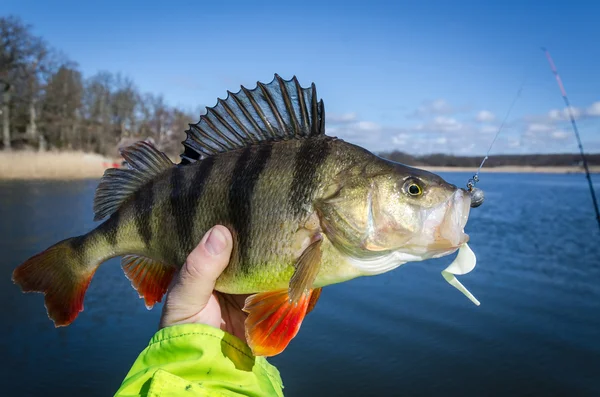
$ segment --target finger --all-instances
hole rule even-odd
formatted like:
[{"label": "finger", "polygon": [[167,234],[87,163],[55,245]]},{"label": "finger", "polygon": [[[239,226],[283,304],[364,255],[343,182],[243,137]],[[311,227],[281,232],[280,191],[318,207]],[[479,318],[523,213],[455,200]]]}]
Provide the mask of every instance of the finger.
[{"label": "finger", "polygon": [[181,318],[194,315],[203,310],[210,298],[215,286],[216,281],[228,264],[232,246],[232,239],[231,234],[225,226],[216,226],[207,232],[199,244],[189,255],[176,278],[173,286],[167,298],[169,309],[177,310],[177,317]]}]

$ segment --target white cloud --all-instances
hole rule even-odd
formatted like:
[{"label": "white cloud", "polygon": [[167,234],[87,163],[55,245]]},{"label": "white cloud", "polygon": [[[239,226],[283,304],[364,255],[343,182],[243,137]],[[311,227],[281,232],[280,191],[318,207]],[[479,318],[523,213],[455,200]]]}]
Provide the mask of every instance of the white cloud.
[{"label": "white cloud", "polygon": [[331,114],[327,114],[327,120],[328,122],[337,123],[347,123],[352,122],[357,120],[357,114],[353,112],[347,112],[349,113],[335,114],[336,113]]},{"label": "white cloud", "polygon": [[344,113],[335,115],[333,117],[327,116],[327,121],[326,130],[329,135],[338,137],[353,143],[375,150],[382,150],[383,146],[379,147],[373,146],[383,144],[382,139],[384,139],[388,145],[391,138],[391,134],[385,135],[380,124],[371,121],[363,120],[359,120],[356,113]]},{"label": "white cloud", "polygon": [[488,134],[495,133],[498,131],[498,127],[494,125],[487,124],[483,124],[479,129],[480,132],[484,134]]},{"label": "white cloud", "polygon": [[480,122],[490,122],[495,120],[495,114],[487,110],[482,110],[478,112],[476,116],[476,120]]},{"label": "white cloud", "polygon": [[569,134],[566,132],[562,130],[555,130],[557,131],[553,131],[551,135],[552,137],[552,138],[560,140],[565,139],[569,137]]},{"label": "white cloud", "polygon": [[542,133],[551,131],[554,127],[551,125],[540,123],[532,123],[528,124],[527,129],[526,131],[532,133]]},{"label": "white cloud", "polygon": [[451,113],[453,110],[452,106],[444,99],[437,99],[433,101],[428,105],[428,106],[424,108],[424,110],[428,110],[432,112],[433,113],[442,114]]},{"label": "white cloud", "polygon": [[451,106],[445,99],[441,98],[439,99],[424,101],[410,116],[425,117],[433,115],[442,115],[454,113],[457,110],[452,106]]},{"label": "white cloud", "polygon": [[[548,112],[548,116],[550,120],[557,121],[563,121],[569,119],[569,109],[565,107],[564,109],[553,109]],[[583,113],[581,109],[571,106],[571,110],[575,119],[577,119],[581,117]]]},{"label": "white cloud", "polygon": [[436,116],[431,120],[427,122],[423,123],[419,123],[409,127],[404,128],[400,128],[400,130],[406,133],[413,133],[417,132],[428,133],[451,133],[461,131],[465,127],[464,124],[455,118],[451,117],[443,116]]},{"label": "white cloud", "polygon": [[591,117],[600,117],[600,101],[599,101],[592,103],[586,110],[586,114]]},{"label": "white cloud", "polygon": [[[590,118],[600,117],[600,101],[596,101],[586,108],[585,109],[571,106],[571,110],[575,119]],[[569,112],[569,108],[566,107],[562,109],[553,109],[548,112],[547,116],[549,120],[554,121],[566,121],[570,120]]]},{"label": "white cloud", "polygon": [[411,138],[412,137],[408,134],[404,133],[400,133],[392,137],[392,142],[396,145],[405,145]]},{"label": "white cloud", "polygon": [[455,132],[460,130],[463,128],[463,124],[454,118],[442,116],[438,116],[433,119],[433,123],[431,125],[431,129],[435,132]]},{"label": "white cloud", "polygon": [[531,143],[541,143],[548,140],[563,140],[569,137],[569,133],[559,128],[555,124],[549,123],[536,122],[527,124],[523,136],[525,138]]},{"label": "white cloud", "polygon": [[373,131],[378,130],[382,127],[378,124],[373,122],[367,121],[358,121],[360,122],[355,123],[356,128],[360,130],[369,131]]}]

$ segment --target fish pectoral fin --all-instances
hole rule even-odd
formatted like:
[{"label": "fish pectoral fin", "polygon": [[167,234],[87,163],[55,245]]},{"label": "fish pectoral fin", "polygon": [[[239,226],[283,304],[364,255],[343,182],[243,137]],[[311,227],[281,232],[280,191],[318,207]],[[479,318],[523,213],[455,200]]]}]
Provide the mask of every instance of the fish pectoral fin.
[{"label": "fish pectoral fin", "polygon": [[166,292],[176,270],[174,266],[162,264],[164,263],[145,257],[134,255],[125,255],[122,259],[122,266],[126,276],[130,280],[133,287],[145,301],[146,308],[151,309],[155,303],[161,302],[163,296]]},{"label": "fish pectoral fin", "polygon": [[247,297],[243,310],[249,314],[245,323],[246,340],[254,355],[267,357],[276,355],[282,352],[293,338],[297,335],[312,299],[313,290],[309,290],[302,294],[298,300],[294,302],[290,299],[287,289],[269,292],[260,293]]},{"label": "fish pectoral fin", "polygon": [[321,250],[321,246],[323,239],[319,234],[313,237],[314,240],[302,253],[294,266],[295,270],[290,280],[289,289],[289,297],[293,302],[297,302],[304,293],[312,288],[314,282],[320,268],[321,259],[322,255]]}]

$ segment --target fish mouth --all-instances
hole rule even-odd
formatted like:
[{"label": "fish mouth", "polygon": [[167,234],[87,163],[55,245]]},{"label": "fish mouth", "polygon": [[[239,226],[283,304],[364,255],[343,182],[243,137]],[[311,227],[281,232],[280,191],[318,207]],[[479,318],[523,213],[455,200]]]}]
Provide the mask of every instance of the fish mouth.
[{"label": "fish mouth", "polygon": [[439,210],[443,211],[443,216],[438,226],[434,229],[433,240],[428,248],[436,251],[442,250],[448,253],[458,249],[469,241],[469,235],[463,232],[469,217],[471,200],[469,194],[463,189],[458,189],[447,201],[440,205]]}]

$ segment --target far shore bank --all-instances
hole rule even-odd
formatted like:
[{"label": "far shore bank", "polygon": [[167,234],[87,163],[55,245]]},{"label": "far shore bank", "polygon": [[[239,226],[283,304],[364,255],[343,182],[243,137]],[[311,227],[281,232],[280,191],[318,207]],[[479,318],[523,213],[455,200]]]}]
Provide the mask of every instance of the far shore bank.
[{"label": "far shore bank", "polygon": [[[545,173],[558,174],[585,173],[584,167],[570,166],[546,166],[542,167],[536,166],[508,166],[488,167],[484,166],[480,172],[483,173]],[[476,172],[478,167],[446,167],[424,166],[417,166],[420,168],[433,172]],[[590,173],[600,173],[600,166],[590,166]]]},{"label": "far shore bank", "polygon": [[[22,151],[0,152],[0,180],[62,180],[97,179],[101,177],[106,169],[120,164],[120,160],[104,157],[98,154],[75,152],[46,152],[42,153]],[[522,166],[503,166],[501,167],[484,167],[480,173],[550,173],[557,174],[584,173],[583,167],[549,166],[544,167]],[[474,173],[477,169],[473,167],[450,167],[416,166],[432,172],[467,172]],[[594,166],[589,169],[594,173],[600,173],[600,166]]]}]

